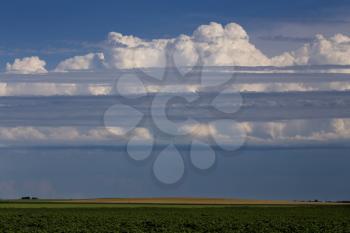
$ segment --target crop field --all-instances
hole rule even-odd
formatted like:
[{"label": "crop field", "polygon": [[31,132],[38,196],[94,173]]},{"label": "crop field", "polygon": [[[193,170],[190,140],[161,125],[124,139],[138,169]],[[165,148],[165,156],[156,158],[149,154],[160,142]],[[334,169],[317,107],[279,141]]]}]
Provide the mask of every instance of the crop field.
[{"label": "crop field", "polygon": [[243,205],[230,206],[188,205],[140,204],[99,204],[59,203],[0,203],[0,232],[118,232],[247,232],[251,233],[258,232],[270,233],[277,232],[329,232],[333,233],[342,232],[350,232],[350,206],[342,205]]}]

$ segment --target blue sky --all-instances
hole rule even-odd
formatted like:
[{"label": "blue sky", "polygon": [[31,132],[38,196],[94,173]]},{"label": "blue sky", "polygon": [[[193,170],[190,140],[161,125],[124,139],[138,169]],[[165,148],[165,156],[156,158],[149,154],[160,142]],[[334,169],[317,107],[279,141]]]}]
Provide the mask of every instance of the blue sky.
[{"label": "blue sky", "polygon": [[350,5],[348,1],[304,0],[293,1],[281,0],[257,1],[245,1],[241,0],[235,1],[223,0],[218,2],[205,0],[200,2],[178,1],[174,2],[166,1],[114,1],[110,0],[96,1],[84,1],[78,0],[73,2],[68,0],[54,1],[35,0],[26,2],[15,0],[13,1],[1,1],[1,21],[0,25],[2,29],[1,43],[17,45],[21,45],[24,41],[40,43],[49,40],[99,40],[110,31],[119,31],[126,34],[135,34],[142,37],[151,38],[173,36],[183,33],[189,33],[200,24],[212,21],[217,21],[224,23],[231,21],[236,21],[243,25],[252,20],[297,21],[330,21],[336,19],[340,20],[345,16]]},{"label": "blue sky", "polygon": [[[350,186],[343,185],[349,180],[350,104],[350,2],[343,0],[289,0],[153,1],[84,1],[13,0],[0,2],[0,198],[15,198],[28,195],[43,197],[177,196],[205,196],[271,199],[306,199],[341,200],[350,198]],[[163,130],[159,115],[181,123],[170,124],[180,136]],[[203,72],[186,73],[189,67],[196,65],[199,60],[204,63]],[[177,69],[164,70],[165,61],[171,53]],[[143,152],[150,148],[156,150],[139,160],[132,152]],[[168,176],[168,170],[177,179],[169,186],[161,179]],[[157,159],[175,152],[175,160]],[[191,97],[198,95],[196,100],[186,102],[180,97]],[[225,150],[226,146],[239,147],[237,151]],[[162,154],[168,144],[176,146]],[[228,124],[214,124],[221,120],[228,120]],[[197,120],[190,124],[182,119]],[[131,108],[143,114],[142,119]]]},{"label": "blue sky", "polygon": [[[330,35],[338,32],[347,33],[345,28],[349,28],[347,15],[350,3],[344,0],[329,1],[323,0],[299,0],[295,1],[281,0],[259,1],[246,1],[242,0],[234,1],[225,0],[219,1],[204,0],[199,2],[195,1],[116,1],[109,0],[97,1],[70,1],[66,0],[56,1],[35,0],[31,1],[7,0],[1,2],[0,27],[0,64],[2,68],[6,62],[18,57],[38,55],[48,62],[51,67],[64,58],[97,50],[98,43],[106,38],[108,32],[113,31],[134,35],[147,39],[173,37],[182,33],[191,34],[199,25],[214,21],[224,24],[231,22],[237,22],[247,30],[253,41],[259,48],[268,54],[274,55],[289,48],[295,48],[311,36],[304,32],[295,32],[295,36],[288,35],[284,38],[278,30],[282,25],[297,24],[310,25],[310,28],[315,28],[312,24],[317,24],[317,32]],[[272,46],[271,40],[278,38],[278,44],[275,40]],[[310,34],[315,34],[313,29]]]}]

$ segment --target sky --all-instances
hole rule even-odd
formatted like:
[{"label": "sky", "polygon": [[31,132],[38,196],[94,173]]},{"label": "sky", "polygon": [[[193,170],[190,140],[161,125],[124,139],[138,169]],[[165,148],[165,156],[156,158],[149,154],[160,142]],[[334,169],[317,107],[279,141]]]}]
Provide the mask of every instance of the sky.
[{"label": "sky", "polygon": [[299,1],[276,0],[264,1],[136,1],[45,1],[41,0],[25,1],[14,0],[0,2],[0,198],[16,198],[29,195],[47,198],[188,196],[302,200],[350,200],[349,177],[350,107],[350,3],[346,1],[307,0]]},{"label": "sky", "polygon": [[212,21],[224,24],[235,22],[244,27],[257,47],[269,55],[275,55],[298,47],[318,33],[329,36],[340,32],[349,34],[348,19],[348,13],[350,5],[348,1],[305,0],[289,1],[285,0],[253,1],[214,1],[204,0],[199,3],[195,2],[181,1],[172,2],[168,1],[114,1],[110,0],[96,1],[51,1],[38,0],[26,1],[1,1],[0,28],[0,66],[4,67],[5,63],[20,57],[36,55],[47,61],[50,67],[54,67],[59,61],[72,56],[98,50],[99,43],[106,39],[108,33],[114,31],[147,39],[175,37],[182,33],[191,34],[199,25],[206,24]]}]

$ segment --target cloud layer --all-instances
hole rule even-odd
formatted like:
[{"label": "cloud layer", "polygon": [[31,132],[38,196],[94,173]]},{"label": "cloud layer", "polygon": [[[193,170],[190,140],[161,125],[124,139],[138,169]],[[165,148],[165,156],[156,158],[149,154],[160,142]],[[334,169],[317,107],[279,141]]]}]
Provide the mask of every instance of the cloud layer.
[{"label": "cloud layer", "polygon": [[[158,94],[170,94],[179,93],[183,94],[196,93],[211,93],[199,85],[189,84],[179,85],[181,84],[169,85],[147,85],[142,89],[132,82],[124,85],[116,92],[111,84],[66,83],[42,82],[35,83],[25,82],[18,82],[12,83],[0,82],[0,96],[53,96],[57,95],[70,96],[77,96],[85,95],[89,96],[110,95],[120,94],[126,97],[137,95]],[[250,92],[263,93],[302,92],[325,91],[350,91],[350,82],[342,82],[325,82],[315,83],[292,82],[288,83],[282,82],[250,83],[237,83],[225,86],[225,93],[229,94]]]},{"label": "cloud layer", "polygon": [[[335,118],[331,119],[303,120],[276,121],[264,122],[241,122],[236,125],[246,133],[245,144],[249,146],[282,146],[318,145],[323,143],[334,144],[349,142],[350,138],[350,118]],[[2,146],[11,145],[32,144],[33,145],[45,143],[54,144],[58,143],[69,144],[90,144],[92,143],[112,145],[118,145],[125,142],[125,140],[136,137],[140,143],[150,140],[152,136],[149,128],[139,127],[128,133],[124,133],[128,130],[122,127],[114,127],[114,129],[107,129],[99,127],[92,128],[76,127],[16,127],[12,128],[4,127],[0,127],[0,143]],[[220,129],[211,124],[192,124],[185,125],[178,131],[185,132],[194,140],[204,140],[209,137],[219,138],[222,135],[228,135]],[[233,139],[230,135],[227,139],[231,144]],[[178,143],[183,143],[180,137]]]},{"label": "cloud layer", "polygon": [[48,96],[63,95],[67,96],[82,95],[107,95],[112,94],[112,87],[110,86],[94,84],[87,84],[65,83],[52,83],[48,82],[40,83],[0,83],[0,96]]},{"label": "cloud layer", "polygon": [[[350,37],[342,34],[337,34],[331,37],[327,38],[321,35],[316,35],[313,41],[294,51],[286,52],[278,56],[270,58],[265,55],[250,42],[247,32],[239,25],[235,23],[230,23],[224,26],[217,23],[213,22],[207,25],[201,25],[190,35],[180,35],[174,38],[146,40],[130,35],[126,35],[116,32],[110,32],[106,41],[103,50],[99,53],[90,53],[85,55],[72,57],[59,63],[54,71],[59,71],[94,70],[102,68],[114,69],[137,68],[162,67],[166,66],[167,56],[172,56],[174,61],[174,66],[193,66],[199,62],[207,66],[281,66],[304,65],[322,65],[326,64],[343,65],[350,65]],[[9,73],[30,74],[46,73],[45,62],[37,57],[28,57],[21,59],[16,59],[13,64],[8,63],[5,70]]]}]

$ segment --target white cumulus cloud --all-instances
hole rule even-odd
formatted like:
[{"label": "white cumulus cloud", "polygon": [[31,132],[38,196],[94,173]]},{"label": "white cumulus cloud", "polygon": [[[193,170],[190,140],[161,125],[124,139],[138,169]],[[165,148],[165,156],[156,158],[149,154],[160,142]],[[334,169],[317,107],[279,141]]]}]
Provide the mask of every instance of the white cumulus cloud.
[{"label": "white cumulus cloud", "polygon": [[27,57],[20,59],[15,59],[13,63],[12,64],[8,63],[6,65],[6,71],[7,73],[24,74],[38,74],[47,73],[47,71],[45,68],[46,62],[38,57],[37,56],[33,56],[31,57]]},{"label": "white cumulus cloud", "polygon": [[[301,48],[295,51],[287,52],[275,57],[270,58],[265,55],[250,42],[247,32],[239,25],[235,23],[230,23],[226,25],[222,25],[218,23],[212,22],[209,24],[200,26],[190,35],[180,35],[174,38],[146,40],[130,35],[126,35],[116,32],[110,32],[104,49],[105,63],[107,67],[120,69],[129,68],[139,68],[164,67],[166,62],[166,56],[169,55],[173,56],[175,65],[179,67],[188,66],[193,66],[199,61],[208,66],[282,66],[305,65],[323,65],[327,64],[342,65],[346,65],[350,64],[350,37],[342,34],[337,34],[332,37],[328,38],[321,35],[316,35],[314,41],[306,44]],[[71,58],[65,61],[65,63],[72,63]]]},{"label": "white cumulus cloud", "polygon": [[275,57],[271,59],[273,64],[279,66],[302,65],[325,65],[329,64],[338,65],[350,65],[350,37],[342,34],[337,34],[329,38],[327,38],[322,35],[316,35],[314,40],[310,43],[305,44],[304,46],[300,48],[295,51],[285,53],[279,56]]},{"label": "white cumulus cloud", "polygon": [[57,72],[62,72],[80,70],[92,70],[97,69],[102,67],[103,65],[104,56],[103,53],[91,53],[81,56],[77,56],[67,59],[63,61],[58,64],[55,70]]},{"label": "white cumulus cloud", "polygon": [[[241,26],[235,23],[230,23],[226,25],[222,25],[218,23],[212,22],[207,25],[201,25],[190,35],[180,35],[175,38],[146,40],[132,35],[124,35],[118,32],[110,32],[104,45],[103,51],[72,57],[60,62],[53,71],[59,72],[89,70],[95,70],[103,68],[116,69],[143,68],[163,68],[167,65],[175,65],[178,67],[191,67],[195,65],[200,61],[205,66],[283,66],[310,65],[350,65],[350,37],[342,34],[337,34],[331,37],[326,37],[322,35],[316,35],[313,41],[294,51],[288,51],[280,55],[271,58],[266,56],[250,42],[248,34]],[[45,68],[46,62],[35,56],[15,60],[12,64],[7,63],[6,68],[7,73],[28,74],[48,73]],[[175,64],[166,64],[168,55],[172,56]]]},{"label": "white cumulus cloud", "polygon": [[202,25],[196,29],[191,36],[185,35],[181,35],[176,38],[168,39],[156,39],[148,41],[132,36],[126,36],[116,32],[109,33],[105,52],[106,56],[106,61],[110,68],[132,68],[155,67],[164,67],[167,54],[173,54],[177,66],[193,66],[200,58],[205,65],[212,66],[257,66],[270,65],[270,60],[252,44],[249,42],[249,38],[246,32],[240,25],[233,23],[228,24],[225,26],[213,22],[208,25]]}]

